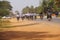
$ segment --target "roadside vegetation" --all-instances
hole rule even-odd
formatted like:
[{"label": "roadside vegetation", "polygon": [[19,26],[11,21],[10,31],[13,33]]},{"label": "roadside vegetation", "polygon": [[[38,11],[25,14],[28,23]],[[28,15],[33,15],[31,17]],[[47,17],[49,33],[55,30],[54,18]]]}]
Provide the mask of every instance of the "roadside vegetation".
[{"label": "roadside vegetation", "polygon": [[9,27],[10,23],[10,21],[5,19],[0,19],[0,28],[5,28]]}]

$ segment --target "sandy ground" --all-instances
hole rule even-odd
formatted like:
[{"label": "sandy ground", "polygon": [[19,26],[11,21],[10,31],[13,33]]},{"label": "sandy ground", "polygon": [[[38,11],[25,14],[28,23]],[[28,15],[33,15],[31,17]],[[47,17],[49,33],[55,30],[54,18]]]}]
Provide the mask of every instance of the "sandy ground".
[{"label": "sandy ground", "polygon": [[24,21],[20,20],[19,23],[16,19],[12,19],[9,21],[13,22],[10,24],[15,27],[7,28],[2,29],[5,31],[0,32],[0,40],[60,40],[60,24],[56,23],[52,23],[48,21],[47,22],[45,21],[38,22],[34,21],[29,20],[31,21],[25,20]]}]

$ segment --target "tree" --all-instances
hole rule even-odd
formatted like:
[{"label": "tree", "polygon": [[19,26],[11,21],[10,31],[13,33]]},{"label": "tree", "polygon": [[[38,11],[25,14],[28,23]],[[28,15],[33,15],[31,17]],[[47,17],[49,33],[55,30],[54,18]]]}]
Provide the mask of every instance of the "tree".
[{"label": "tree", "polygon": [[34,13],[35,11],[35,10],[34,6],[31,6],[29,11],[30,13]]},{"label": "tree", "polygon": [[50,0],[48,4],[48,6],[53,8],[54,4],[54,0]]},{"label": "tree", "polygon": [[11,6],[10,2],[6,1],[0,1],[0,16],[5,16],[9,15],[10,11],[12,10],[12,6]]},{"label": "tree", "polygon": [[60,0],[55,0],[55,4],[57,8],[58,11],[60,11]]},{"label": "tree", "polygon": [[42,13],[43,11],[46,15],[47,8],[48,6],[48,2],[50,1],[44,0],[43,0],[41,5],[42,7]]},{"label": "tree", "polygon": [[30,9],[27,5],[24,9],[23,7],[22,13],[25,14],[29,12]]},{"label": "tree", "polygon": [[59,7],[60,7],[60,0],[55,0],[56,6]]},{"label": "tree", "polygon": [[35,8],[35,13],[41,13],[43,11],[43,7],[41,6],[39,6]]},{"label": "tree", "polygon": [[9,15],[9,11],[5,9],[0,9],[0,16],[5,16]]},{"label": "tree", "polygon": [[12,10],[12,5],[11,7],[10,2],[6,1],[0,1],[0,9],[7,9]]}]

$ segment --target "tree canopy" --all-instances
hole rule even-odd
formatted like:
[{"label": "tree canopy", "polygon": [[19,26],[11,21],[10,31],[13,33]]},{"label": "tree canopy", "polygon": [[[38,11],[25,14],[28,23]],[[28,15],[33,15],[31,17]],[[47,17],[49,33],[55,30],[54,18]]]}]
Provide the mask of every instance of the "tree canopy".
[{"label": "tree canopy", "polygon": [[53,11],[52,12],[56,10],[59,10],[60,12],[60,0],[42,0],[41,6],[40,4],[39,6],[34,8],[34,6],[28,7],[30,6],[23,8],[22,12],[24,13],[31,12],[29,13],[33,12],[38,13],[42,12],[47,13],[45,12],[49,9]]},{"label": "tree canopy", "polygon": [[9,15],[10,10],[12,10],[12,6],[11,6],[10,2],[6,1],[0,1],[0,16],[4,16]]}]

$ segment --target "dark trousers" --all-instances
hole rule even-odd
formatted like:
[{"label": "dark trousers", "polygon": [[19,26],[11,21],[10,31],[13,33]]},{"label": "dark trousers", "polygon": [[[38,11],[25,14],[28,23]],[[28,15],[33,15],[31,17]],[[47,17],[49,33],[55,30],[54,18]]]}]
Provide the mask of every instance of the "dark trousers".
[{"label": "dark trousers", "polygon": [[47,19],[50,18],[52,19],[52,16],[51,15],[47,15]]},{"label": "dark trousers", "polygon": [[19,18],[21,17],[17,17],[18,22],[19,20]]}]

